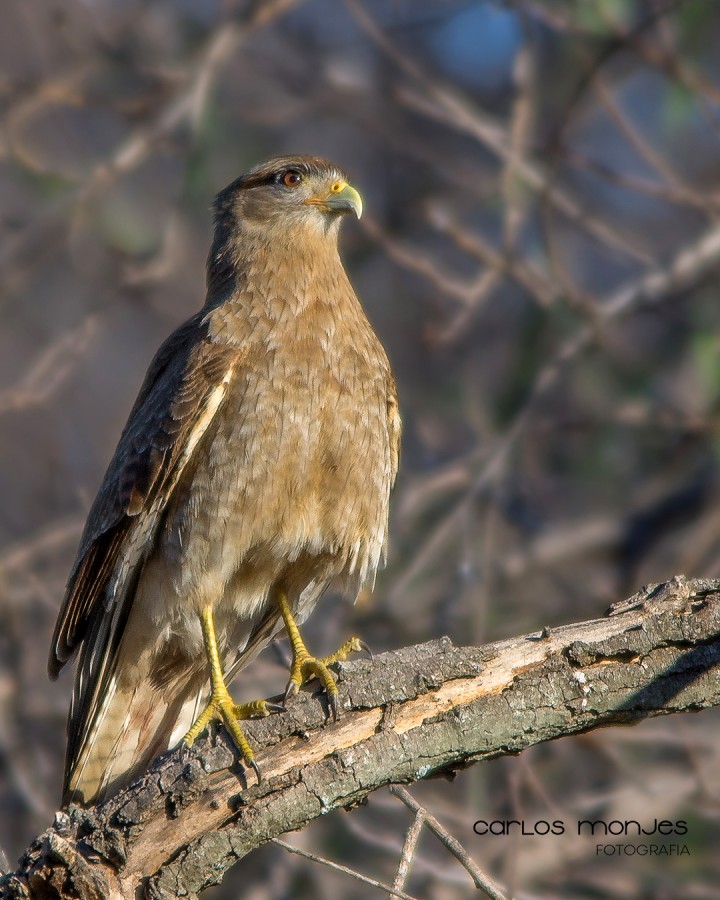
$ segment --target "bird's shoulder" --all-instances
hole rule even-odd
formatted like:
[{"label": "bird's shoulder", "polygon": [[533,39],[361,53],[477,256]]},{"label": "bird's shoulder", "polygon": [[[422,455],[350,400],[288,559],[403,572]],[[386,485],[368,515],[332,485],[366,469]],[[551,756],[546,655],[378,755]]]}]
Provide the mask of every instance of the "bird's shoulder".
[{"label": "bird's shoulder", "polygon": [[[180,326],[159,348],[149,368],[126,424],[98,495],[98,513],[111,521],[122,515],[136,516],[155,500],[160,490],[167,489],[175,466],[187,458],[209,426],[223,399],[229,383],[243,356],[242,348],[213,341],[202,311]],[[104,523],[96,521],[94,531]]]}]

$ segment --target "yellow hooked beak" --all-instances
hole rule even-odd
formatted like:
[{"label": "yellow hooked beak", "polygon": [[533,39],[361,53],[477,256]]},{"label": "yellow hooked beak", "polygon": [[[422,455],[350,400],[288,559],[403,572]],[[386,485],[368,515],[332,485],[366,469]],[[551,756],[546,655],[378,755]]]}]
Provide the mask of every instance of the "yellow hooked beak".
[{"label": "yellow hooked beak", "polygon": [[330,194],[323,198],[312,198],[305,201],[306,204],[320,206],[334,212],[344,213],[351,212],[355,214],[359,220],[361,216],[363,206],[361,197],[358,191],[346,182],[342,181],[336,181],[331,188]]}]

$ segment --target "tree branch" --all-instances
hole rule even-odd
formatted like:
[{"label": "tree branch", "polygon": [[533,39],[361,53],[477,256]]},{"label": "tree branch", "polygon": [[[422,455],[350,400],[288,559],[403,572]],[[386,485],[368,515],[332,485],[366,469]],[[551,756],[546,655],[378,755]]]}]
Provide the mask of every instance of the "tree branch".
[{"label": "tree branch", "polygon": [[0,896],[15,898],[150,898],[195,897],[202,889],[221,880],[226,869],[258,846],[285,832],[300,829],[316,817],[339,807],[352,808],[379,787],[446,773],[484,759],[517,752],[533,744],[611,724],[631,724],[650,716],[720,705],[720,680],[713,670],[720,662],[720,580],[687,580],[680,575],[665,584],[646,588],[599,619],[493,643],[481,648],[457,648],[447,638],[342,665],[339,680],[345,710],[339,723],[327,723],[324,702],[312,693],[301,693],[288,712],[247,724],[264,778],[258,785],[239,764],[223,733],[214,744],[202,740],[192,752],[166,754],[140,781],[100,807],[86,810],[71,806],[30,846],[17,871],[0,879]]}]

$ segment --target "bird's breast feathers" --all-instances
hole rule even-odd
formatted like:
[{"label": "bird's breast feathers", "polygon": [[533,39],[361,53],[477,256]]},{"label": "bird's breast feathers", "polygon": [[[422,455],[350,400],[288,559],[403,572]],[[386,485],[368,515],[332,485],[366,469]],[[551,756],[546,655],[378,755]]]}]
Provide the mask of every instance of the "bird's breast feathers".
[{"label": "bird's breast feathers", "polygon": [[192,475],[180,481],[164,533],[179,559],[194,559],[195,567],[178,566],[179,592],[186,592],[201,570],[212,571],[221,583],[227,583],[259,552],[287,564],[314,556],[334,560],[334,572],[360,584],[373,577],[383,555],[386,540],[388,504],[394,469],[388,414],[389,371],[385,356],[367,322],[351,336],[337,334],[330,326],[317,330],[312,341],[297,328],[294,341],[255,341],[243,346],[239,362],[212,392],[188,442],[193,451],[213,421],[213,427],[192,468]]}]

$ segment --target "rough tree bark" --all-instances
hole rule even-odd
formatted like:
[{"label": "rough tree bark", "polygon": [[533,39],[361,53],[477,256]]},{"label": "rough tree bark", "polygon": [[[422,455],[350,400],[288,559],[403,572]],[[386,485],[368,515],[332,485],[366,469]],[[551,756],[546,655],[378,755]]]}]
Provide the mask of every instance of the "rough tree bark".
[{"label": "rough tree bark", "polygon": [[54,825],[32,842],[17,871],[0,878],[0,896],[11,898],[151,898],[194,897],[204,888],[220,881],[228,867],[265,842],[338,807],[352,807],[381,786],[445,773],[484,759],[517,752],[533,744],[611,724],[631,724],[647,717],[720,704],[720,580],[687,580],[681,575],[664,584],[647,587],[599,619],[497,642],[480,648],[458,648],[446,638],[340,666],[339,682],[344,708],[339,723],[327,723],[322,698],[303,692],[286,712],[247,725],[264,777],[259,785],[237,762],[224,737],[199,743],[189,754],[167,753],[140,781],[100,807],[88,810],[72,807],[56,815]]}]

